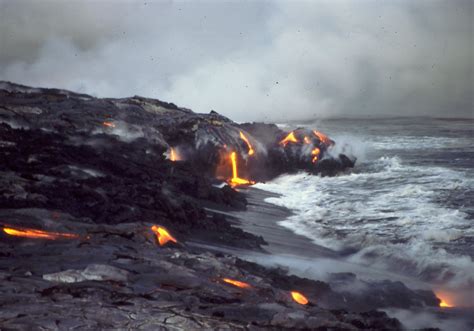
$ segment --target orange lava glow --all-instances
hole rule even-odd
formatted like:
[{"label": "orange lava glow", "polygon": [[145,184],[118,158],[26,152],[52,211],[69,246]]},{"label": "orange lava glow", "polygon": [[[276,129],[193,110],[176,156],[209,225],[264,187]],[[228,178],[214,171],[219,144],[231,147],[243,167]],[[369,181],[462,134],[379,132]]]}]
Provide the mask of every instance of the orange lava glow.
[{"label": "orange lava glow", "polygon": [[232,152],[230,156],[231,161],[232,165],[232,177],[230,180],[230,184],[234,186],[239,185],[251,185],[256,183],[252,181],[238,177],[237,160],[236,156],[236,152]]},{"label": "orange lava glow", "polygon": [[153,225],[151,228],[152,231],[156,234],[158,242],[159,242],[160,246],[162,246],[166,244],[167,242],[171,241],[175,243],[177,243],[177,240],[172,236],[169,233],[166,229],[160,226]]},{"label": "orange lava glow", "polygon": [[247,137],[244,135],[242,131],[240,131],[240,138],[247,144],[248,148],[248,155],[250,156],[254,154],[255,152]]},{"label": "orange lava glow", "polygon": [[223,281],[227,283],[235,286],[241,288],[251,288],[251,285],[247,283],[231,279],[227,278],[222,278]]},{"label": "orange lava glow", "polygon": [[316,147],[312,150],[311,155],[313,156],[312,161],[312,163],[316,163],[318,160],[320,153],[320,149]]},{"label": "orange lava glow", "polygon": [[170,148],[170,150],[168,152],[168,159],[174,162],[177,161],[181,161],[182,159],[182,158],[178,152],[175,148]]},{"label": "orange lava glow", "polygon": [[304,139],[304,143],[307,144],[311,144],[311,141],[309,137],[305,136]]},{"label": "orange lava glow", "polygon": [[292,291],[291,294],[294,301],[302,305],[304,305],[308,304],[309,301],[308,300],[304,295],[296,291]]},{"label": "orange lava glow", "polygon": [[315,130],[313,130],[314,135],[324,144],[327,145],[331,145],[332,143],[332,142],[327,135],[324,134]]},{"label": "orange lava glow", "polygon": [[176,161],[177,159],[176,153],[173,148],[171,148],[170,155],[170,160],[172,161]]},{"label": "orange lava glow", "polygon": [[441,299],[441,301],[439,305],[439,307],[446,308],[450,308],[454,307],[454,306],[448,303]]},{"label": "orange lava glow", "polygon": [[75,239],[80,237],[75,234],[65,233],[49,232],[41,230],[31,229],[22,229],[16,228],[4,227],[3,230],[6,234],[13,236],[29,238],[40,239],[56,240],[61,239]]},{"label": "orange lava glow", "polygon": [[295,136],[293,131],[292,131],[282,140],[280,142],[281,145],[286,146],[289,142],[296,143],[298,142],[297,138]]},{"label": "orange lava glow", "polygon": [[444,308],[451,308],[455,307],[452,296],[447,293],[443,292],[437,292],[435,293],[438,299],[440,299],[439,307]]},{"label": "orange lava glow", "polygon": [[107,127],[115,128],[116,127],[114,123],[112,122],[104,121],[102,124]]}]

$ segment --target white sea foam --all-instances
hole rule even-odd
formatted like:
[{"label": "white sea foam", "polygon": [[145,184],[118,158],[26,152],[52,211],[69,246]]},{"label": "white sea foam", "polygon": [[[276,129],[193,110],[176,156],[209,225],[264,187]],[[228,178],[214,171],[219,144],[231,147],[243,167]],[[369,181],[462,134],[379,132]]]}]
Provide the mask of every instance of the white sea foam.
[{"label": "white sea foam", "polygon": [[468,283],[474,281],[474,263],[471,257],[450,253],[439,245],[446,245],[462,237],[474,238],[474,231],[466,213],[442,204],[442,194],[448,190],[472,188],[473,181],[462,173],[447,168],[430,166],[415,166],[404,164],[399,157],[381,157],[366,164],[360,164],[360,169],[356,169],[354,173],[333,177],[320,177],[302,173],[282,176],[266,184],[257,184],[256,187],[281,194],[281,197],[267,198],[269,202],[292,209],[295,214],[279,224],[311,239],[316,243],[336,250],[349,247],[354,248],[359,252],[347,258],[352,262],[392,269],[424,279],[436,282]]}]

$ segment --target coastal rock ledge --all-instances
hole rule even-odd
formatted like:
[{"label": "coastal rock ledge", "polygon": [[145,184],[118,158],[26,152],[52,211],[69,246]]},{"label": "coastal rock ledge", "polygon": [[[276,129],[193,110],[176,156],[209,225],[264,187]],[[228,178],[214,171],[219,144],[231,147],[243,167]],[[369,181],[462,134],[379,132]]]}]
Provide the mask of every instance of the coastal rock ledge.
[{"label": "coastal rock ledge", "polygon": [[[330,146],[335,143],[317,132],[295,131],[292,138],[273,124],[237,124],[216,113],[198,114],[170,103],[139,97],[119,99],[103,99],[62,90],[33,88],[0,81],[0,330],[7,330],[273,330],[402,330],[402,323],[377,309],[396,306],[400,308],[438,306],[439,300],[430,292],[412,291],[400,283],[388,281],[371,287],[370,298],[337,292],[330,283],[298,277],[280,268],[266,268],[231,255],[207,251],[206,246],[222,246],[264,252],[265,240],[233,226],[225,212],[245,210],[247,202],[245,195],[234,188],[244,180],[253,181],[268,180],[282,173],[304,170],[323,175],[333,175],[352,167],[355,161],[344,155],[331,155]],[[333,275],[338,282],[354,281],[353,275]],[[235,161],[238,177],[229,161]]]}]

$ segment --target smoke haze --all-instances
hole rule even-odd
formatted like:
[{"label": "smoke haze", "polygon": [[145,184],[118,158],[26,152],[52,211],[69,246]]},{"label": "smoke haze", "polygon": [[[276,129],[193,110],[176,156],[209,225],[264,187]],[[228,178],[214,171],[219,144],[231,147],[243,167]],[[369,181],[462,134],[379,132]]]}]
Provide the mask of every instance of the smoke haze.
[{"label": "smoke haze", "polygon": [[398,1],[298,1],[266,2],[262,1],[230,2],[206,1],[48,1],[0,0],[0,79],[36,86],[64,88],[103,97],[120,97],[138,94],[172,102],[199,112],[208,112],[213,109],[235,120],[287,121],[327,117],[394,116],[432,116],[473,117],[473,2],[440,0]]}]

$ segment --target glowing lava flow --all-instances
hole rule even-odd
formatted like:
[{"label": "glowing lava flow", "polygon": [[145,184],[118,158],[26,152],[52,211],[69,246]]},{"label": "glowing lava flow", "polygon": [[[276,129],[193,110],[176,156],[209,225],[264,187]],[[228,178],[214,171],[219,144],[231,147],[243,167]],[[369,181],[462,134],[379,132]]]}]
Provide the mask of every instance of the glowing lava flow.
[{"label": "glowing lava flow", "polygon": [[304,295],[298,292],[294,291],[292,291],[291,294],[294,301],[302,305],[304,305],[308,304],[309,301],[308,300]]},{"label": "glowing lava flow", "polygon": [[296,143],[298,142],[297,138],[295,136],[293,131],[289,133],[284,139],[280,141],[280,144],[284,146],[285,147],[289,142]]},{"label": "glowing lava flow", "polygon": [[314,135],[324,144],[326,145],[330,145],[334,143],[329,139],[329,137],[328,136],[322,133],[315,130],[313,130]]},{"label": "glowing lava flow", "polygon": [[305,136],[304,139],[304,143],[307,144],[311,144],[311,141],[309,137],[307,136]]},{"label": "glowing lava flow", "polygon": [[240,138],[247,144],[248,148],[248,155],[250,156],[254,154],[254,150],[248,139],[243,133],[244,132],[240,131]]},{"label": "glowing lava flow", "polygon": [[112,122],[104,121],[102,124],[107,127],[115,128],[116,127],[114,123]]},{"label": "glowing lava flow", "polygon": [[313,156],[312,161],[312,163],[316,163],[318,160],[320,152],[320,149],[316,147],[312,150],[311,155]]},{"label": "glowing lava flow", "polygon": [[181,160],[180,159],[177,153],[174,148],[171,148],[169,154],[169,159],[174,162],[177,161]]},{"label": "glowing lava flow", "polygon": [[255,182],[245,179],[238,177],[237,164],[236,156],[236,152],[232,152],[230,156],[231,161],[232,165],[232,177],[230,180],[231,185],[250,185],[255,184]]},{"label": "glowing lava flow", "polygon": [[21,237],[39,239],[57,240],[60,239],[75,239],[80,237],[75,234],[65,233],[49,232],[40,230],[32,229],[18,229],[8,227],[4,227],[3,230],[8,235]]},{"label": "glowing lava flow", "polygon": [[176,154],[173,148],[171,148],[170,153],[170,160],[172,161],[176,161],[177,159]]},{"label": "glowing lava flow", "polygon": [[448,294],[446,294],[446,292],[439,293],[441,292],[436,292],[435,294],[440,301],[439,306],[441,308],[451,308],[455,307],[455,306],[452,301],[452,297]]},{"label": "glowing lava flow", "polygon": [[440,299],[441,301],[439,305],[439,307],[444,308],[450,308],[454,307],[454,306],[448,303],[441,299]]},{"label": "glowing lava flow", "polygon": [[167,159],[173,162],[178,161],[182,161],[183,159],[178,150],[175,148],[170,147],[166,153],[164,153]]},{"label": "glowing lava flow", "polygon": [[251,285],[247,283],[231,279],[227,278],[222,278],[223,281],[227,283],[235,286],[241,288],[251,288]]},{"label": "glowing lava flow", "polygon": [[177,240],[172,236],[169,233],[166,229],[160,226],[153,225],[151,228],[152,231],[156,234],[158,242],[159,242],[160,246],[162,246],[166,244],[167,242],[171,241],[175,243],[177,243]]}]

